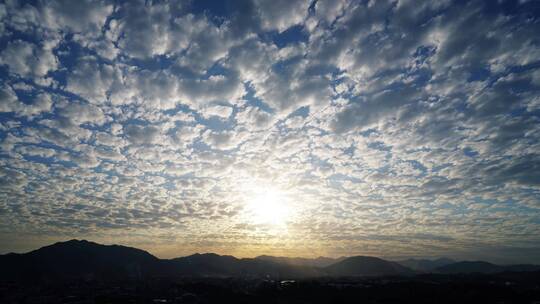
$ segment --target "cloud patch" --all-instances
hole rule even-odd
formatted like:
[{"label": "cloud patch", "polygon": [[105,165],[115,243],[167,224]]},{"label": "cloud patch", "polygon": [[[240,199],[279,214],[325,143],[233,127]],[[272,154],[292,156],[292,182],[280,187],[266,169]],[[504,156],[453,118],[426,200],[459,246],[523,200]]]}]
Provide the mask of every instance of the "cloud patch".
[{"label": "cloud patch", "polygon": [[[413,1],[254,1],[233,2],[225,13],[210,8],[196,9],[192,4],[161,1],[112,2],[108,1],[9,1],[0,5],[0,239],[7,251],[18,250],[14,244],[73,237],[125,243],[155,240],[152,248],[177,256],[203,250],[245,256],[271,253],[277,248],[295,255],[391,255],[400,256],[451,255],[509,261],[517,249],[534,254],[540,220],[540,160],[540,85],[537,5],[532,2],[445,1],[420,3]],[[248,213],[258,188],[279,192],[292,212],[284,222],[287,233],[270,225],[260,225]],[[540,263],[537,256],[528,254],[521,262]],[[182,244],[181,248],[170,249],[170,243]]]}]

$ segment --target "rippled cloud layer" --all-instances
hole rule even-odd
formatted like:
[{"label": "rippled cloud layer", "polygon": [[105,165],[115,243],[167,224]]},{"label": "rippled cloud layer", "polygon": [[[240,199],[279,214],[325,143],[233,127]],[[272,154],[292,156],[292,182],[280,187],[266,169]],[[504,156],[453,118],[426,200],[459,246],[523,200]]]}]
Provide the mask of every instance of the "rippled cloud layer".
[{"label": "rippled cloud layer", "polygon": [[[540,254],[540,9],[536,1],[262,1],[127,1],[5,1],[0,7],[0,240],[4,251],[29,249],[53,240],[75,237],[140,246],[165,257],[204,251],[250,256],[259,254],[304,255],[450,256],[508,261],[537,261]],[[280,217],[277,221],[264,220],[264,213]]]}]

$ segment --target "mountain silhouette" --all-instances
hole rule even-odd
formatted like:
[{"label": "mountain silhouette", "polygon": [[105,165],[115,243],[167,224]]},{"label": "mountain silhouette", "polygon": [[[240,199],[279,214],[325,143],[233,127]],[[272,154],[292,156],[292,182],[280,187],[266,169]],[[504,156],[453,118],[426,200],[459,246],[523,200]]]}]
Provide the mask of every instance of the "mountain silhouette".
[{"label": "mountain silhouette", "polygon": [[527,272],[540,271],[540,265],[524,264],[515,264],[517,265],[512,265],[504,266],[505,270],[505,271],[514,272]]},{"label": "mountain silhouette", "polygon": [[259,256],[255,259],[270,261],[277,263],[292,265],[306,266],[317,267],[325,267],[343,260],[347,257],[342,257],[334,259],[335,258],[321,257],[313,258],[309,258],[293,257],[295,258],[287,257],[280,257],[264,255]]},{"label": "mountain silhouette", "polygon": [[482,261],[464,261],[460,262],[454,263],[435,268],[436,272],[441,273],[447,274],[466,273],[495,273],[504,271],[504,267],[486,262]]},{"label": "mountain silhouette", "polygon": [[384,260],[379,258],[366,256],[353,256],[355,257],[350,257],[324,268],[329,275],[338,276],[388,276],[411,275],[415,273],[414,271],[397,263]]},{"label": "mountain silhouette", "polygon": [[439,258],[434,260],[424,259],[410,259],[398,261],[396,262],[404,266],[417,271],[428,272],[440,267],[457,262],[453,260],[446,258]]},{"label": "mountain silhouette", "polygon": [[[160,259],[143,250],[119,245],[103,245],[83,240],[73,240],[57,243],[26,253],[0,255],[0,280],[43,281],[80,279],[115,280],[158,278],[208,277],[262,278],[288,279],[328,277],[367,276],[394,276],[413,275],[417,272],[411,268],[425,267],[439,263],[446,263],[447,258],[428,262],[415,260],[417,266],[409,268],[398,263],[367,256],[357,256],[337,259],[323,258],[312,259],[260,256],[256,258],[239,258],[211,253],[197,254],[171,259]],[[520,272],[540,270],[540,266],[532,265],[520,265],[502,266],[480,261],[445,264],[428,272],[446,274],[469,273],[492,273],[508,271]]]},{"label": "mountain silhouette", "polygon": [[180,275],[189,275],[212,276],[229,276],[234,275],[239,266],[239,260],[233,256],[219,255],[212,253],[198,254],[177,258],[170,260],[169,264],[173,266],[170,268]]},{"label": "mountain silhouette", "polygon": [[211,253],[204,254],[195,254],[190,256],[177,258],[170,260],[171,268],[177,276],[198,276],[221,277],[260,277],[269,276],[278,278],[285,277],[297,277],[295,278],[321,276],[322,272],[315,268],[299,265],[291,265],[265,260],[254,258],[247,258],[239,259],[232,256],[223,256]]},{"label": "mountain silhouette", "polygon": [[257,259],[239,259],[233,256],[219,255],[213,253],[197,254],[171,259],[159,259],[147,252],[139,249],[116,245],[103,245],[83,240],[73,240],[65,242],[60,242],[23,254],[12,254],[0,255],[0,279],[63,279],[80,278],[113,280],[118,279],[136,279],[145,277],[256,277],[293,278],[313,277],[325,275],[320,269],[298,265],[290,265]]},{"label": "mountain silhouette", "polygon": [[134,248],[116,245],[103,245],[83,240],[72,240],[65,242],[60,242],[23,254],[9,254],[0,257],[0,266],[3,270],[1,277],[30,278],[38,278],[43,277],[52,278],[86,277],[91,278],[96,277],[113,279],[123,277],[136,278],[142,276],[155,267],[159,260],[148,252]]},{"label": "mountain silhouette", "polygon": [[490,263],[482,261],[463,261],[461,262],[453,263],[436,268],[434,272],[445,274],[456,274],[477,273],[488,274],[504,272],[521,272],[540,271],[540,265],[531,265],[527,264],[513,265],[503,266]]}]

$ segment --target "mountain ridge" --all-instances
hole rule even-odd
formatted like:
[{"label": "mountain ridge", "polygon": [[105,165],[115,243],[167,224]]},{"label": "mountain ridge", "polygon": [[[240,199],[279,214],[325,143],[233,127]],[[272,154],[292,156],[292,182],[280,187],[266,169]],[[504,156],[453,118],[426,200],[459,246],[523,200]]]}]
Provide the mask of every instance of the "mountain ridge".
[{"label": "mountain ridge", "polygon": [[348,257],[343,256],[338,258],[332,258],[320,256],[316,258],[291,257],[276,256],[265,255],[261,255],[254,258],[258,259],[293,265],[311,266],[314,267],[325,267],[342,260]]},{"label": "mountain ridge", "polygon": [[435,268],[436,273],[449,274],[478,273],[483,274],[490,274],[504,272],[521,272],[540,271],[540,265],[526,264],[504,265],[499,265],[483,261],[462,261]]},{"label": "mountain ridge", "polygon": [[[344,257],[336,259],[321,257],[315,259],[260,256],[253,258],[239,258],[229,255],[221,255],[213,253],[197,253],[187,256],[168,259],[160,259],[148,252],[137,248],[119,245],[104,245],[90,241],[73,239],[65,242],[59,242],[24,253],[10,253],[0,256],[0,279],[13,280],[69,279],[76,278],[111,280],[120,279],[140,279],[146,277],[227,277],[288,279],[324,277],[363,277],[386,276],[409,276],[427,272],[441,274],[515,272],[530,271],[540,271],[540,266],[524,264],[502,266],[480,261],[466,261],[450,263],[449,259],[430,260],[432,262],[445,264],[427,271],[405,266],[399,263],[369,256],[360,256]],[[412,260],[421,264],[424,260]]]},{"label": "mountain ridge", "polygon": [[394,262],[387,261],[376,257],[366,256],[353,256],[326,267],[324,268],[330,275],[345,276],[388,276],[411,275],[417,273],[411,269]]},{"label": "mountain ridge", "polygon": [[437,268],[443,266],[457,262],[455,260],[443,257],[439,258],[433,259],[420,259],[412,258],[404,260],[400,260],[396,261],[398,263],[402,265],[417,271],[427,272],[432,271]]}]

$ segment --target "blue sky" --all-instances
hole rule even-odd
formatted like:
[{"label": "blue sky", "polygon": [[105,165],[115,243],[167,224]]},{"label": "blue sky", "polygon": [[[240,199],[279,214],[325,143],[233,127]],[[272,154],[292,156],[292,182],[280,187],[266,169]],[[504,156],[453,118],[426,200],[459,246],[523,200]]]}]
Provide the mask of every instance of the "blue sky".
[{"label": "blue sky", "polygon": [[535,1],[259,1],[7,1],[0,4],[0,252],[25,251],[51,242],[74,237],[142,247],[164,258],[205,251],[244,256],[267,254],[294,256],[337,256],[361,254],[388,257],[424,257],[447,256],[463,259],[484,259],[500,263],[537,262],[540,253],[540,5]]}]

